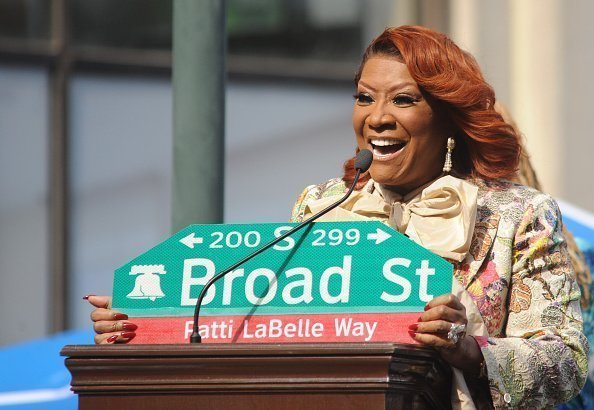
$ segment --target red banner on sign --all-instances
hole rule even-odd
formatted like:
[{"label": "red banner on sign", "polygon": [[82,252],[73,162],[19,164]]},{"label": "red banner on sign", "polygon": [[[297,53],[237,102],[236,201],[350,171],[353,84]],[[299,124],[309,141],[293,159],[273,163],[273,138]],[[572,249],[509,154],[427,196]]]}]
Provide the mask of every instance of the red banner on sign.
[{"label": "red banner on sign", "polygon": [[[212,316],[200,318],[200,332],[203,343],[287,343],[310,342],[377,342],[418,343],[409,336],[408,326],[418,321],[419,313],[380,313],[350,314],[335,314],[301,315],[257,315],[249,317],[241,316]],[[143,317],[129,319],[137,325],[136,337],[130,342],[136,344],[171,344],[188,343],[192,331],[193,317]]]}]

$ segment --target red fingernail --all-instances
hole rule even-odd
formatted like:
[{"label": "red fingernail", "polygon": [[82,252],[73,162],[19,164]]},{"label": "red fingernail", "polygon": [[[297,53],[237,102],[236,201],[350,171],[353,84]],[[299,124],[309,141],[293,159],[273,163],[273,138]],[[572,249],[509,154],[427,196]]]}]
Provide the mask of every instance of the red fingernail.
[{"label": "red fingernail", "polygon": [[128,322],[123,324],[122,327],[123,330],[133,331],[137,329],[138,327],[137,325]]},{"label": "red fingernail", "polygon": [[110,336],[107,340],[106,339],[107,343],[113,343],[117,340],[118,336],[119,335],[114,335]]},{"label": "red fingernail", "polygon": [[135,332],[122,332],[120,336],[125,339],[132,339],[136,336]]},{"label": "red fingernail", "polygon": [[412,324],[408,326],[408,330],[409,329],[414,332],[416,332],[418,328],[418,324]]},{"label": "red fingernail", "polygon": [[114,313],[113,317],[115,321],[116,320],[124,320],[128,319],[128,315],[121,313]]},{"label": "red fingernail", "polygon": [[411,338],[415,339],[416,335],[416,333],[412,331],[408,331],[408,335],[409,334]]},{"label": "red fingernail", "polygon": [[85,300],[89,300],[87,299],[92,296],[97,296],[93,294],[89,294],[82,297],[84,298],[81,299]]},{"label": "red fingernail", "polygon": [[426,310],[430,309],[429,305],[427,305],[424,307],[424,311],[428,311]]},{"label": "red fingernail", "polygon": [[422,322],[423,321],[420,315],[417,320],[417,322]]}]

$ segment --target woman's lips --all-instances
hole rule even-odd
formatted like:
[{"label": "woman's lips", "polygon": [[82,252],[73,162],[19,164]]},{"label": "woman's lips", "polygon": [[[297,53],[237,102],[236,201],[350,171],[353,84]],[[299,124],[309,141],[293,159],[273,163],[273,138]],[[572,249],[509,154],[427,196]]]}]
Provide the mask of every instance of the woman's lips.
[{"label": "woman's lips", "polygon": [[369,149],[373,152],[374,160],[385,161],[390,160],[398,156],[402,151],[406,144],[405,142],[393,139],[385,138],[371,138],[368,143]]}]

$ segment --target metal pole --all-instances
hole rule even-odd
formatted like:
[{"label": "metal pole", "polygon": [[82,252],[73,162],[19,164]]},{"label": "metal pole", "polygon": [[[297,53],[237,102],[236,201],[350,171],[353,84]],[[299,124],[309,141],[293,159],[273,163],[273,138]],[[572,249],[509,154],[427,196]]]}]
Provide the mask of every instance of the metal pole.
[{"label": "metal pole", "polygon": [[51,131],[50,158],[50,248],[51,268],[50,293],[51,309],[49,309],[50,323],[48,327],[51,333],[64,330],[67,326],[69,272],[68,255],[68,237],[69,225],[68,220],[69,198],[68,165],[68,81],[71,68],[71,56],[69,50],[69,0],[56,0],[52,2],[51,16],[52,32],[52,46],[56,54],[49,73],[50,91]]},{"label": "metal pole", "polygon": [[225,25],[225,0],[173,0],[173,168],[172,227],[173,233],[192,223],[220,223],[223,219],[224,141],[225,77],[226,32]]}]

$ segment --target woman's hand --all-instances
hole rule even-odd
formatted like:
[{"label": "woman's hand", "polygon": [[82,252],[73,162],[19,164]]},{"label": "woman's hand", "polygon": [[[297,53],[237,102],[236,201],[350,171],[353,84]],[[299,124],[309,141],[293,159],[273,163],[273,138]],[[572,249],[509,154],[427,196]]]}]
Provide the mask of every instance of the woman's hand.
[{"label": "woman's hand", "polygon": [[82,298],[89,301],[92,305],[96,307],[91,313],[91,318],[96,335],[94,339],[96,344],[112,344],[116,342],[126,343],[136,336],[135,330],[138,329],[136,325],[128,321],[128,315],[112,310],[111,307],[112,298],[107,296],[101,296],[89,295]]},{"label": "woman's hand", "polygon": [[469,373],[478,375],[483,358],[481,350],[473,337],[461,337],[456,343],[448,338],[448,334],[453,324],[462,325],[467,325],[466,308],[454,294],[445,294],[432,299],[425,307],[425,312],[420,315],[418,323],[409,326],[411,337],[423,344],[433,346],[438,349],[442,357],[451,365]]}]

